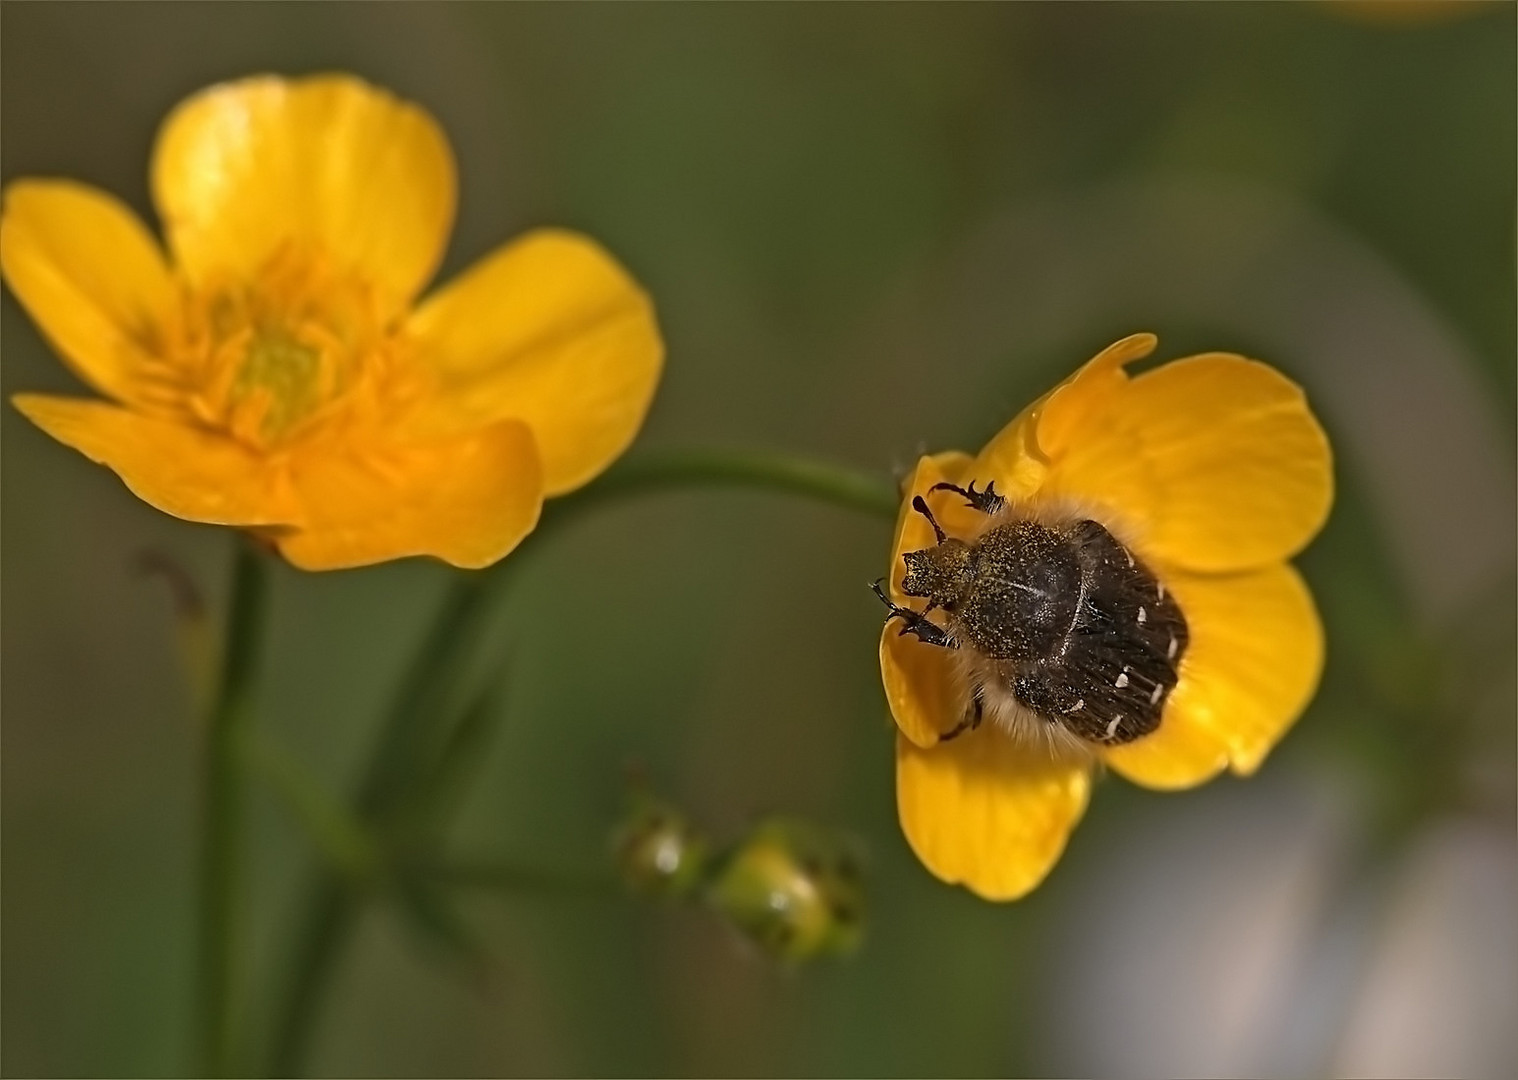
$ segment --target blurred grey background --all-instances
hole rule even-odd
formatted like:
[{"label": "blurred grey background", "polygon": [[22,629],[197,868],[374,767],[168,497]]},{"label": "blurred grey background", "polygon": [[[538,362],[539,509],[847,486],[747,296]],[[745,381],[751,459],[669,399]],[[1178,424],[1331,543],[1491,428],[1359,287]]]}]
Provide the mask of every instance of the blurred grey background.
[{"label": "blurred grey background", "polygon": [[[8,4],[0,28],[1,175],[74,177],[117,192],[147,216],[146,160],[157,121],[201,85],[256,72],[352,71],[425,105],[453,139],[462,197],[445,277],[526,227],[565,224],[602,239],[654,293],[669,346],[668,370],[640,446],[739,445],[791,449],[886,473],[927,448],[977,448],[1014,410],[1115,337],[1156,330],[1164,357],[1221,348],[1267,358],[1305,385],[1336,442],[1340,496],[1328,529],[1303,559],[1330,632],[1329,668],[1316,703],[1256,779],[1166,797],[1107,780],[1051,879],[1025,902],[993,907],[927,876],[895,826],[890,727],[874,659],[887,528],[840,510],[752,492],[673,494],[599,512],[531,558],[499,619],[511,686],[504,725],[455,839],[458,850],[568,867],[599,866],[630,757],[708,828],[729,835],[769,810],[805,815],[853,831],[868,849],[873,925],[859,956],[794,972],[775,970],[703,915],[608,898],[474,897],[468,909],[497,959],[487,980],[468,979],[378,910],[341,966],[310,1067],[336,1075],[1511,1075],[1518,1069],[1514,705],[1514,5],[1433,3],[875,5]],[[198,726],[164,587],[130,569],[144,547],[170,553],[219,604],[232,537],[161,516],[7,408],[3,425],[3,1070],[6,1075],[157,1075],[188,1070]],[[261,722],[334,787],[350,784],[389,691],[448,578],[439,565],[410,563],[324,576],[278,573]],[[260,795],[255,812],[255,993],[265,993],[311,853],[281,806]],[[78,390],[8,293],[1,302],[4,392]]]}]

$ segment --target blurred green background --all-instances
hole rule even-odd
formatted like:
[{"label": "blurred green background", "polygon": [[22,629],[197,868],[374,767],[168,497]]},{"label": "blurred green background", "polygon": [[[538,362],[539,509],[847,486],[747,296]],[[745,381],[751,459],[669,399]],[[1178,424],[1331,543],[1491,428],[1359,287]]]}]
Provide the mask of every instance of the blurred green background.
[{"label": "blurred green background", "polygon": [[[6,3],[0,52],[3,176],[71,176],[117,192],[147,215],[146,161],[155,124],[178,99],[207,83],[259,71],[350,70],[425,105],[451,135],[460,167],[461,206],[444,277],[522,229],[551,222],[589,231],[617,253],[654,294],[669,347],[668,371],[639,446],[743,445],[807,452],[885,474],[927,449],[978,447],[1013,411],[1112,339],[1156,330],[1164,357],[1224,348],[1267,358],[1305,385],[1336,443],[1340,497],[1328,529],[1302,560],[1329,626],[1330,664],[1319,699],[1256,779],[1165,797],[1106,780],[1060,866],[1030,899],[998,907],[936,882],[913,860],[895,825],[891,731],[874,658],[888,526],[838,509],[750,492],[671,494],[597,512],[530,557],[498,621],[510,673],[506,717],[455,836],[457,850],[571,869],[601,866],[627,760],[641,759],[660,790],[721,835],[777,810],[849,829],[867,850],[873,922],[856,958],[778,971],[701,912],[554,893],[471,896],[465,909],[495,960],[470,977],[381,908],[371,912],[338,971],[309,1067],[333,1075],[823,1075],[1511,1075],[1518,1070],[1514,698],[1515,6],[1322,4],[646,5]],[[198,729],[164,586],[131,571],[141,549],[168,552],[220,603],[232,537],[155,514],[109,475],[4,412],[3,1069],[6,1075],[153,1075],[189,1070]],[[414,563],[320,576],[278,572],[260,720],[334,788],[350,785],[388,695],[448,578],[441,565]],[[283,808],[262,793],[255,804],[253,1004],[266,995],[313,854]],[[3,298],[4,391],[77,390],[8,293]]]}]

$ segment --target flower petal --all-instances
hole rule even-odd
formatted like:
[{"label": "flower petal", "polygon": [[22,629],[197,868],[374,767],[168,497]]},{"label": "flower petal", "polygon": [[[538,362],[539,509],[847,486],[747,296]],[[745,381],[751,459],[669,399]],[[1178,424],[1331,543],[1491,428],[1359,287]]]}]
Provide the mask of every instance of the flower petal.
[{"label": "flower petal", "polygon": [[968,700],[955,674],[949,653],[944,649],[901,634],[897,622],[891,621],[883,628],[879,648],[879,657],[885,693],[893,717],[901,733],[918,746],[929,748],[938,743],[940,734],[953,728],[962,719]]},{"label": "flower petal", "polygon": [[1040,422],[1037,441],[1052,463],[1039,496],[1097,505],[1130,530],[1138,546],[1153,560],[1202,572],[1242,570],[1282,560],[1299,551],[1323,525],[1333,496],[1329,445],[1300,388],[1268,366],[1229,354],[1207,354],[1169,363],[1079,400],[1050,401]]},{"label": "flower petal", "polygon": [[[884,689],[893,716],[901,732],[919,746],[930,747],[938,741],[940,733],[954,727],[963,715],[965,703],[946,650],[900,634],[898,623],[889,620],[882,630],[879,653]],[[968,513],[955,510],[944,498],[963,504],[953,493],[927,494],[936,482],[955,483],[970,459],[967,454],[951,451],[921,458],[913,472],[902,482],[903,500],[893,540],[891,570],[888,576],[889,593],[898,605],[909,606],[912,601],[901,592],[900,584],[905,572],[902,553],[934,545],[935,536],[925,517],[912,509],[913,496],[923,495],[937,505],[934,512],[946,529],[961,528],[969,524]]]},{"label": "flower petal", "polygon": [[312,570],[348,568],[414,555],[430,555],[463,568],[481,568],[502,558],[535,527],[542,503],[541,471],[531,430],[519,422],[503,421],[451,440],[421,445],[389,445],[371,442],[336,449],[318,446],[290,460],[290,480],[305,511],[305,528],[274,537],[284,555],[297,566]]},{"label": "flower petal", "polygon": [[157,243],[128,207],[102,191],[64,180],[21,180],[6,188],[0,226],[0,264],[6,280],[56,351],[94,388],[125,403],[142,398],[141,379],[175,299],[174,284]]},{"label": "flower petal", "polygon": [[1164,713],[1160,727],[1147,736],[1130,743],[1100,751],[1107,765],[1133,783],[1156,790],[1181,790],[1201,785],[1221,773],[1228,766],[1229,750],[1226,738],[1212,727],[1206,710],[1189,706],[1196,698],[1183,684],[1173,691]]},{"label": "flower petal", "polygon": [[396,311],[411,300],[434,272],[445,245],[455,206],[455,168],[445,136],[426,112],[346,74],[293,79],[264,76],[213,86],[185,100],[168,116],[159,134],[152,162],[153,191],[171,247],[183,268],[198,281],[221,276],[247,281],[280,249],[295,248],[332,261],[336,268],[372,285],[382,312]]},{"label": "flower petal", "polygon": [[19,410],[51,436],[115,471],[133,493],[159,510],[191,521],[238,526],[288,525],[301,521],[298,507],[263,461],[235,441],[194,427],[143,415],[104,402],[28,394],[12,399]]},{"label": "flower petal", "polygon": [[1188,623],[1191,641],[1181,661],[1180,681],[1169,699],[1160,727],[1151,736],[1104,752],[1108,764],[1132,781],[1154,788],[1186,788],[1211,777],[1226,764],[1242,776],[1254,772],[1311,699],[1321,673],[1324,654],[1323,630],[1308,589],[1293,567],[1280,564],[1250,573],[1218,576],[1175,574],[1168,578]]},{"label": "flower petal", "polygon": [[[993,480],[1000,491],[1014,503],[1033,496],[1042,487],[1050,468],[1049,446],[1063,446],[1071,439],[1071,432],[1086,416],[1103,414],[1126,380],[1122,366],[1150,354],[1158,342],[1153,334],[1142,333],[1129,336],[1108,347],[1049,392],[1022,411],[987,443],[966,475],[982,484]],[[1085,436],[1083,431],[1075,431],[1076,440]]]},{"label": "flower petal", "polygon": [[1040,410],[1037,439],[1044,453],[1060,454],[1068,447],[1090,437],[1091,417],[1104,415],[1117,401],[1129,380],[1123,369],[1126,365],[1150,356],[1158,345],[1158,337],[1149,333],[1138,333],[1127,337],[1106,348],[1046,396]]},{"label": "flower petal", "polygon": [[601,471],[631,443],[650,405],[662,366],[663,346],[650,300],[633,279],[599,246],[581,234],[541,229],[497,250],[423,303],[408,324],[425,358],[441,375],[446,405],[464,423],[507,417],[526,421],[538,441],[549,496],[581,486]]},{"label": "flower petal", "polygon": [[897,738],[897,789],[900,820],[908,842],[923,864],[943,882],[963,884],[987,900],[1011,900],[1026,894],[1043,880],[1064,849],[1067,837],[1087,806],[1090,782],[1085,761],[1054,759],[1043,746],[1020,745],[991,724],[930,749],[923,749],[902,736]]}]

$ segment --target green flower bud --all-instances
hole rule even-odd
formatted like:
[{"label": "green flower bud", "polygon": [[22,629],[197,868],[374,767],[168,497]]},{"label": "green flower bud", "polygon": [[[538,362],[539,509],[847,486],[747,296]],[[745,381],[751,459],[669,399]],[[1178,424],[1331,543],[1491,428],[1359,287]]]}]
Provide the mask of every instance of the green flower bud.
[{"label": "green flower bud", "polygon": [[689,895],[702,879],[706,870],[710,847],[707,840],[673,807],[645,793],[635,792],[630,813],[614,834],[613,847],[619,875],[630,888],[639,893],[673,898]]},{"label": "green flower bud", "polygon": [[790,963],[851,952],[862,939],[865,909],[864,894],[857,859],[844,839],[809,823],[790,819],[770,819],[757,826],[724,860],[708,892],[708,900],[717,911],[773,958]]}]

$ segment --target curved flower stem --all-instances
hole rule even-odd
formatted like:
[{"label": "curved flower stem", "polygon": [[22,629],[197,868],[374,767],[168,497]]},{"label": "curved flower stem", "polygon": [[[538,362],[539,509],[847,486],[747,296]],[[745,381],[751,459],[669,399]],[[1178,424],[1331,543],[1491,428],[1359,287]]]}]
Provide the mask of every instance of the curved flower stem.
[{"label": "curved flower stem", "polygon": [[[435,721],[462,679],[495,602],[528,552],[539,548],[546,538],[593,507],[643,493],[693,487],[756,487],[807,497],[895,520],[901,496],[889,479],[793,455],[760,451],[697,450],[655,453],[623,460],[585,488],[548,502],[538,525],[515,553],[486,570],[459,576],[450,588],[428,634],[405,677],[377,743],[355,802],[360,820],[381,835],[414,780]],[[361,893],[329,869],[323,870],[305,900],[277,1014],[270,1070],[276,1077],[297,1073],[316,1023],[320,998],[351,930]]]},{"label": "curved flower stem", "polygon": [[238,759],[239,744],[252,716],[252,692],[260,655],[267,590],[266,564],[250,540],[237,545],[221,667],[207,729],[198,937],[198,1009],[200,1059],[206,1076],[227,1076],[232,1070],[237,969],[235,960],[244,937],[242,901],[243,871],[242,814],[243,781]]},{"label": "curved flower stem", "polygon": [[894,520],[902,499],[894,484],[885,478],[790,454],[736,450],[696,450],[663,452],[630,458],[609,469],[597,482],[549,503],[532,541],[542,534],[543,529],[598,503],[646,491],[701,486],[744,486],[764,488],[809,497]]}]

